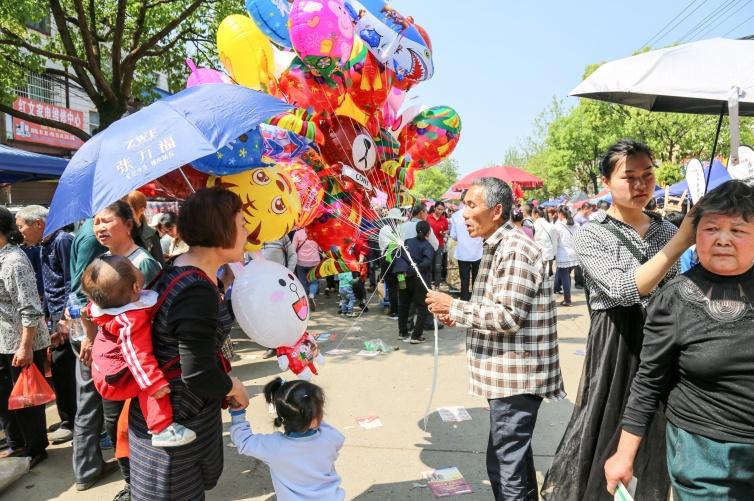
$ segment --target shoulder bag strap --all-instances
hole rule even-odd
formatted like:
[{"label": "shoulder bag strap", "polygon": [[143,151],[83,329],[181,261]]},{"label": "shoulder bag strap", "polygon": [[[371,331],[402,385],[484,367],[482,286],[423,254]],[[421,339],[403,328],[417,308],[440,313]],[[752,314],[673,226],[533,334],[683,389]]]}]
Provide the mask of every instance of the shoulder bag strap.
[{"label": "shoulder bag strap", "polygon": [[600,223],[603,227],[612,233],[631,253],[640,264],[643,264],[647,262],[647,256],[618,228],[611,222],[606,219],[604,222]]}]

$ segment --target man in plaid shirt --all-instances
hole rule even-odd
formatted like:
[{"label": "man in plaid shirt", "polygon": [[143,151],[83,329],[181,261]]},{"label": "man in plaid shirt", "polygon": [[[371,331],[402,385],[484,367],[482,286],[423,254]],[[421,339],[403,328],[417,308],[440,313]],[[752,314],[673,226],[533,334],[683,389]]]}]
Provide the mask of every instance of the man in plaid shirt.
[{"label": "man in plaid shirt", "polygon": [[470,372],[470,393],[488,399],[490,410],[490,431],[487,454],[487,469],[496,500],[538,500],[536,474],[531,447],[531,439],[542,398],[560,399],[565,396],[559,363],[555,307],[550,280],[542,250],[509,221],[513,201],[511,188],[503,181],[495,178],[482,178],[473,182],[466,196],[463,216],[471,237],[483,237],[484,249],[479,272],[470,301],[455,300],[446,294],[431,290],[426,297],[430,312],[447,326],[462,325],[467,327],[467,355]]}]

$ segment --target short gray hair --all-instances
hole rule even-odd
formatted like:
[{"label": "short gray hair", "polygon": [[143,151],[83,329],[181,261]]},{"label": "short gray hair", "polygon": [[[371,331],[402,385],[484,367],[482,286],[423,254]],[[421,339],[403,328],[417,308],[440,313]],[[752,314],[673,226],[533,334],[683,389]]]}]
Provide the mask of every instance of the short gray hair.
[{"label": "short gray hair", "polygon": [[511,187],[505,181],[492,177],[483,177],[474,180],[471,184],[473,186],[478,186],[484,189],[484,197],[488,208],[493,208],[499,204],[502,206],[503,221],[507,221],[510,218],[513,206],[513,195]]},{"label": "short gray hair", "polygon": [[43,206],[37,205],[29,205],[18,210],[16,214],[16,218],[23,220],[26,224],[30,224],[35,221],[40,220],[46,223],[46,220],[48,216],[49,210]]}]

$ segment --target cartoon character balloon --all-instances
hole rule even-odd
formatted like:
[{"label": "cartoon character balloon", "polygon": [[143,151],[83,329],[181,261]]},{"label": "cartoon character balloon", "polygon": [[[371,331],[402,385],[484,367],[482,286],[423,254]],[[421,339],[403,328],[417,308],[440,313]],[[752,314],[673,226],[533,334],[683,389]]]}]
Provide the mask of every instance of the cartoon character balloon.
[{"label": "cartoon character balloon", "polygon": [[262,159],[266,160],[270,160],[274,162],[289,162],[297,160],[300,157],[311,147],[311,140],[283,128],[267,124],[260,124],[259,127],[263,141]]},{"label": "cartoon character balloon", "polygon": [[306,226],[315,220],[322,213],[322,203],[325,193],[324,189],[319,178],[312,168],[304,164],[282,164],[283,168],[293,181],[299,196],[301,208],[300,215],[296,222],[296,227],[301,228]]},{"label": "cartoon character balloon", "polygon": [[261,259],[255,259],[245,266],[243,272],[236,276],[233,287],[232,301],[233,309],[237,321],[246,335],[256,343],[269,348],[276,348],[280,346],[294,346],[307,329],[309,314],[309,307],[306,290],[296,277],[285,267],[277,263]]},{"label": "cartoon character balloon", "polygon": [[192,162],[192,166],[201,172],[217,176],[235,174],[256,167],[266,166],[270,164],[262,160],[264,142],[259,128],[255,128],[240,136],[213,154],[207,156]]},{"label": "cartoon character balloon", "polygon": [[277,347],[276,353],[278,358],[278,364],[282,371],[290,370],[300,379],[310,381],[314,375],[318,375],[314,362],[324,364],[324,358],[319,351],[315,338],[310,333],[306,333],[292,346]]},{"label": "cartoon character balloon", "polygon": [[263,243],[281,238],[293,229],[300,212],[300,205],[299,198],[292,179],[278,166],[253,169],[236,174],[210,179],[210,184],[224,187],[239,195],[243,204],[242,211],[246,229],[249,233],[245,247],[247,251],[260,250]]},{"label": "cartoon character balloon", "polygon": [[227,17],[220,24],[217,34],[217,45],[220,61],[235,82],[250,88],[267,92],[269,83],[275,70],[275,63],[270,41],[259,29],[249,17],[243,15],[235,14]]},{"label": "cartoon character balloon", "polygon": [[430,79],[434,70],[431,49],[418,30],[412,23],[410,18],[405,17],[381,0],[346,0],[346,7],[355,25],[355,30],[366,44],[369,51],[384,65],[395,74],[399,81],[407,78],[414,82]]},{"label": "cartoon character balloon", "polygon": [[451,154],[460,139],[461,127],[461,120],[456,111],[446,106],[437,106],[425,110],[420,113],[400,132],[399,139],[401,146],[401,153],[406,159],[406,166],[411,169],[424,169],[434,165]]},{"label": "cartoon character balloon", "polygon": [[333,114],[343,101],[346,91],[343,80],[340,76],[334,75],[330,78],[317,77],[301,65],[294,61],[293,65],[281,75],[278,84],[279,93],[284,97],[287,102],[301,108],[311,108],[316,112]]},{"label": "cartoon character balloon", "polygon": [[197,67],[193,60],[188,57],[185,61],[187,65],[190,69],[191,73],[187,80],[186,88],[192,87],[198,85],[212,83],[231,83],[231,80],[224,74],[216,70],[209,68],[201,68]]},{"label": "cartoon character balloon", "polygon": [[292,3],[288,0],[246,0],[246,9],[258,28],[274,42],[280,46],[288,48],[292,48],[288,27],[288,21]]},{"label": "cartoon character balloon", "polygon": [[345,165],[353,167],[362,172],[366,173],[373,168],[377,160],[376,146],[368,130],[355,120],[349,117],[336,115],[330,120],[325,122],[320,126],[325,138],[321,150],[322,156],[326,162],[332,165],[339,162]]},{"label": "cartoon character balloon", "polygon": [[370,52],[363,62],[355,64],[348,72],[349,83],[348,88],[348,92],[356,105],[370,115],[380,112],[382,107],[387,100],[391,87],[389,78],[387,72]]},{"label": "cartoon character balloon", "polygon": [[294,0],[289,17],[289,29],[291,42],[294,49],[315,75],[328,76],[337,68],[345,64],[350,58],[353,47],[353,25],[347,12],[341,0]]}]

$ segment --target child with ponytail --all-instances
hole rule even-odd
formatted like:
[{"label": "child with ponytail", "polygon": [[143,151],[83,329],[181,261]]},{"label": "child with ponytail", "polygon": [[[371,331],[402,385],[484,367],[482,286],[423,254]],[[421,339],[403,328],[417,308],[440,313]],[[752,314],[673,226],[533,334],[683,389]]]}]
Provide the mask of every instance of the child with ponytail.
[{"label": "child with ponytail", "polygon": [[325,396],[320,387],[308,381],[298,380],[287,382],[278,377],[266,384],[263,391],[266,402],[274,406],[277,416],[274,421],[275,427],[282,427],[283,431],[270,434],[254,434],[246,418],[244,410],[230,410],[231,418],[230,434],[239,453],[257,458],[269,466],[274,487],[278,501],[321,500],[342,501],[345,497],[345,492],[340,486],[341,480],[334,466],[345,437],[337,430],[323,421]]}]

